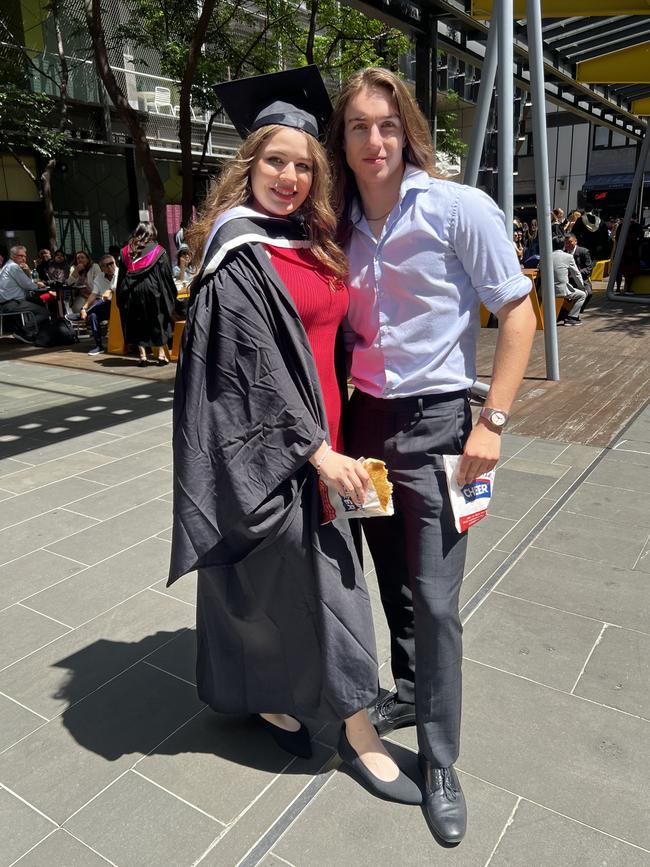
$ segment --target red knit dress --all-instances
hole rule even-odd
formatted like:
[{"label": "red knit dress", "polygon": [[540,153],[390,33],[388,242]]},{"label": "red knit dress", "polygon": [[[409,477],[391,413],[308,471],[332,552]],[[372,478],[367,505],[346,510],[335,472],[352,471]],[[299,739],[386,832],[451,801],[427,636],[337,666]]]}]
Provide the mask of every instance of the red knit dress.
[{"label": "red knit dress", "polygon": [[332,448],[336,451],[343,451],[341,424],[341,396],[335,370],[335,342],[338,329],[347,312],[349,301],[348,287],[343,282],[327,271],[309,250],[267,247],[272,263],[291,296],[303,323],[313,354],[320,382],[331,439]]}]

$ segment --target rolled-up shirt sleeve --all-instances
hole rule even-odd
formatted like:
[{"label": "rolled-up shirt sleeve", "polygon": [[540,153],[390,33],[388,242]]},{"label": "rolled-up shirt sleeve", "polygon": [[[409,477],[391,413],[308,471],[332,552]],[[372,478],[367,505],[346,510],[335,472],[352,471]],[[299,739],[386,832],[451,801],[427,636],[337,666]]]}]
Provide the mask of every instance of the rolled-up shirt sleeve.
[{"label": "rolled-up shirt sleeve", "polygon": [[450,219],[450,241],[458,258],[485,307],[495,314],[506,304],[525,296],[530,292],[531,284],[529,278],[522,274],[514,246],[506,230],[504,214],[490,197],[481,191],[468,187],[461,187]]}]

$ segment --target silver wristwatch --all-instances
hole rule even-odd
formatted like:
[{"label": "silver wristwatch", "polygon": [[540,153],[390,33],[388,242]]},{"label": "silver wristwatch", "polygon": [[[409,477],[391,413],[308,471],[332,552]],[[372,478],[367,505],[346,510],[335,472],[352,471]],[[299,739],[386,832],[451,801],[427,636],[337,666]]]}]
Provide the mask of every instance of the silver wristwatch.
[{"label": "silver wristwatch", "polygon": [[509,416],[505,411],[490,407],[483,407],[480,412],[479,417],[487,420],[496,428],[503,430],[507,424]]}]

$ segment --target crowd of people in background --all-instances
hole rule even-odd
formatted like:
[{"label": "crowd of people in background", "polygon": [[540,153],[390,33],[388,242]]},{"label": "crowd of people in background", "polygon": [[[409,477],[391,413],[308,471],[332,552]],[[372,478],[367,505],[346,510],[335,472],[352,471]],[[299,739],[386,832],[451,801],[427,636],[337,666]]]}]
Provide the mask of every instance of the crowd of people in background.
[{"label": "crowd of people in background", "polygon": [[[592,296],[591,274],[596,261],[613,259],[621,232],[622,219],[617,218],[606,221],[593,212],[580,209],[573,210],[567,218],[562,208],[554,208],[550,220],[555,296],[565,298],[566,304],[558,320],[568,325],[577,325]],[[631,294],[633,278],[640,273],[645,252],[643,248],[644,230],[634,217],[630,225],[616,281],[616,294]],[[529,269],[539,269],[541,258],[538,220],[533,216],[528,223],[516,218],[513,223],[513,243],[522,268]]]},{"label": "crowd of people in background", "polygon": [[[137,350],[138,364],[147,366],[149,350],[158,366],[168,363],[165,348],[171,338],[174,321],[185,318],[187,289],[194,274],[187,245],[180,244],[173,269],[165,251],[156,241],[156,232],[152,224],[144,223],[138,226],[124,247],[112,246],[95,262],[87,250],[77,250],[70,256],[62,249],[41,248],[30,265],[28,251],[24,245],[13,246],[0,264],[0,314],[12,314],[10,329],[18,341],[42,346],[57,345],[66,327],[73,336],[84,326],[94,345],[88,352],[92,357],[106,352],[105,335],[114,292],[126,341]],[[54,329],[53,324],[66,322],[65,328]]]}]

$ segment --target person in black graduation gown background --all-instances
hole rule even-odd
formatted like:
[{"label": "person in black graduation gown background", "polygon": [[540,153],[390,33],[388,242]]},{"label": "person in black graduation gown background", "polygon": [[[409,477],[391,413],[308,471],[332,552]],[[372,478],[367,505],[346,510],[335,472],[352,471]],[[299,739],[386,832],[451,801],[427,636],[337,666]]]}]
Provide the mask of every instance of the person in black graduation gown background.
[{"label": "person in black graduation gown background", "polygon": [[136,345],[139,353],[139,367],[147,366],[147,348],[151,348],[160,367],[168,363],[164,348],[171,338],[173,329],[172,318],[176,297],[176,289],[167,253],[156,241],[157,235],[155,227],[150,223],[140,223],[130,237],[128,242],[121,252],[116,294],[126,343]]},{"label": "person in black graduation gown background", "polygon": [[366,708],[376,694],[378,675],[370,600],[347,521],[321,524],[320,480],[361,501],[369,478],[359,463],[332,448],[339,440],[330,425],[317,364],[309,339],[309,318],[337,311],[339,325],[347,309],[346,258],[334,242],[335,218],[329,202],[329,170],[324,150],[317,140],[332,107],[315,66],[218,85],[218,94],[237,129],[247,139],[215,183],[196,222],[184,236],[201,268],[193,283],[175,389],[174,418],[174,518],[169,584],[187,572],[198,571],[197,626],[197,682],[200,698],[220,713],[251,713],[282,748],[297,756],[311,756],[310,736],[302,718],[341,723],[339,754],[367,789],[381,797],[412,804],[421,803],[420,788],[398,768],[370,724]]}]

